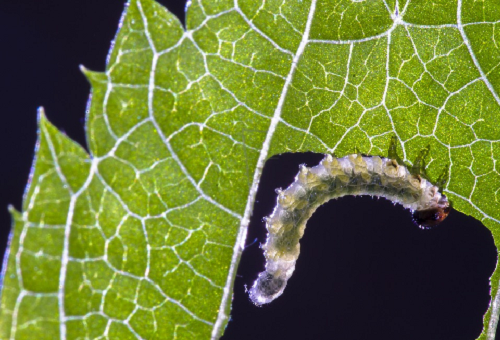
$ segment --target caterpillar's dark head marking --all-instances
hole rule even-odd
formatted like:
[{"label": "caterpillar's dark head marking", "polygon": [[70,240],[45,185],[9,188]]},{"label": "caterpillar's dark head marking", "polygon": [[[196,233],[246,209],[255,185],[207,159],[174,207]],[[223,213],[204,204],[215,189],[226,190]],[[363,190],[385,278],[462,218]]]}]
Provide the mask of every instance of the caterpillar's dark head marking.
[{"label": "caterpillar's dark head marking", "polygon": [[423,210],[415,210],[412,217],[415,223],[417,223],[421,227],[425,229],[429,229],[439,224],[447,217],[451,210],[451,206],[448,205],[444,207],[440,206],[431,209]]}]

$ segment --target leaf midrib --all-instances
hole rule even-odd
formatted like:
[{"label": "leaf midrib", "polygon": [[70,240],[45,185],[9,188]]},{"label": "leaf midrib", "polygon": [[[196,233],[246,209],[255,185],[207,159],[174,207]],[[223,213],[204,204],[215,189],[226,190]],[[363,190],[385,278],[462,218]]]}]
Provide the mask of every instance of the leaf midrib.
[{"label": "leaf midrib", "polygon": [[[309,35],[316,8],[317,0],[312,0],[309,11],[307,20],[302,39],[292,60],[290,70],[285,80],[279,100],[272,118],[263,144],[258,158],[254,173],[252,185],[251,185],[243,217],[241,220],[237,238],[233,250],[233,254],[222,299],[217,318],[212,331],[212,340],[218,339],[228,318],[228,302],[232,293],[232,283],[234,279],[236,269],[246,238],[247,230],[252,212],[263,167],[268,155],[270,146],[277,126],[280,121],[286,97],[299,62],[309,41]],[[235,8],[238,8],[237,0],[235,0]],[[269,41],[273,40],[266,37]]]}]

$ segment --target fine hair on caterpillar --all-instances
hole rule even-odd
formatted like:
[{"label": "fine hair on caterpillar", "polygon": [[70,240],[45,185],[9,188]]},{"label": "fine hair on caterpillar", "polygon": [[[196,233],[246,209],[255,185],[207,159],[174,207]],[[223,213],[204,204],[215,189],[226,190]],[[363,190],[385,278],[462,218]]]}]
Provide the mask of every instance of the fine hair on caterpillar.
[{"label": "fine hair on caterpillar", "polygon": [[257,305],[269,303],[282,294],[294,270],[300,251],[300,240],[303,235],[307,221],[319,206],[333,199],[348,195],[369,195],[383,197],[410,210],[415,223],[422,229],[429,229],[441,223],[448,215],[451,209],[448,199],[439,190],[446,182],[448,176],[446,170],[434,185],[425,176],[425,158],[429,151],[429,147],[422,150],[410,169],[406,167],[396,153],[397,140],[392,138],[388,157],[368,156],[353,154],[338,159],[327,154],[318,165],[310,168],[302,165],[294,181],[285,190],[277,189],[277,203],[271,215],[264,219],[268,233],[266,243],[262,246],[266,260],[265,272],[260,273],[249,292],[251,300]]}]

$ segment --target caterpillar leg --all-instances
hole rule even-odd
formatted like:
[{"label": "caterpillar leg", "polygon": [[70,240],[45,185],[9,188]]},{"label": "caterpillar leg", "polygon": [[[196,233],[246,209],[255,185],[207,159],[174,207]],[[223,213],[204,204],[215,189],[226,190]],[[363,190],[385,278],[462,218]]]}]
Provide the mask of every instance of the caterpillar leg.
[{"label": "caterpillar leg", "polygon": [[430,146],[428,144],[428,146],[421,150],[417,156],[413,164],[411,171],[412,173],[417,174],[424,175],[425,178],[426,176],[425,171],[426,165],[425,160],[429,154],[430,150]]},{"label": "caterpillar leg", "polygon": [[397,150],[398,150],[398,145],[399,145],[397,137],[394,134],[391,138],[389,145],[388,152],[388,158],[391,159],[395,160],[400,164],[404,164],[403,160],[399,157]]},{"label": "caterpillar leg", "polygon": [[445,187],[448,182],[449,178],[449,163],[443,170],[443,171],[438,178],[436,182],[436,186],[440,188],[441,190]]}]

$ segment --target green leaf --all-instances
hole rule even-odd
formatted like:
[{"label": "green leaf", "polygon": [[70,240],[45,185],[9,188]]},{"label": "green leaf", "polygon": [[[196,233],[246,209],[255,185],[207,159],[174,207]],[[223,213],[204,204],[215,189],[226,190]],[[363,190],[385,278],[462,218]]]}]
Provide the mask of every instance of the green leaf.
[{"label": "green leaf", "polygon": [[[91,156],[50,124],[41,112],[36,157],[22,212],[12,211],[14,224],[4,277],[0,316],[0,339],[74,339],[106,337],[116,339],[216,339],[222,334],[230,312],[232,286],[263,165],[270,156],[281,153],[311,151],[342,156],[358,150],[364,154],[385,155],[390,137],[396,135],[408,164],[424,146],[431,145],[428,175],[434,181],[445,167],[451,172],[445,191],[456,209],[480,219],[491,231],[498,247],[500,239],[500,176],[497,162],[500,158],[500,49],[497,43],[500,23],[500,4],[497,0],[403,1],[302,0],[297,2],[241,0],[194,0],[188,10],[186,31],[172,14],[151,0],[130,0],[104,73],[84,71],[92,85],[92,99],[86,125]],[[491,279],[494,304],[484,318],[485,329],[480,339],[493,339],[498,318],[500,270]]]}]

